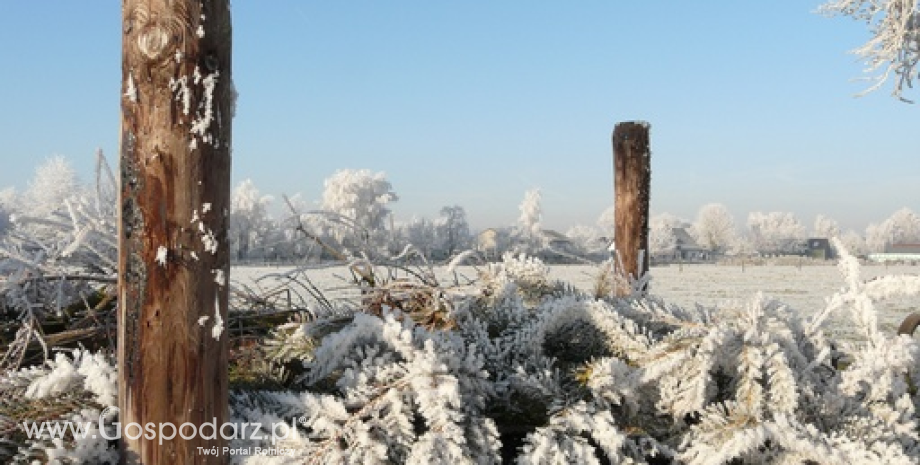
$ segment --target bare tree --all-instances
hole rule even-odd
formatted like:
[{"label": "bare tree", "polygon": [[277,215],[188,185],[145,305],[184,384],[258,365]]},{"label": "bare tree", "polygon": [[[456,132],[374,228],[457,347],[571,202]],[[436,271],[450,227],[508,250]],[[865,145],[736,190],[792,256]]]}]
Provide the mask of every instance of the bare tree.
[{"label": "bare tree", "polygon": [[188,439],[138,436],[137,428],[129,429],[129,425],[181,425],[187,422],[203,430],[206,423],[220,425],[228,418],[227,336],[222,334],[227,315],[229,259],[227,228],[230,203],[231,133],[234,93],[231,77],[231,25],[229,0],[123,0],[121,179],[119,238],[119,307],[118,324],[119,400],[123,462],[152,464],[224,463],[225,457],[200,454],[199,447],[223,449],[227,442],[218,434],[208,441],[202,431]]}]

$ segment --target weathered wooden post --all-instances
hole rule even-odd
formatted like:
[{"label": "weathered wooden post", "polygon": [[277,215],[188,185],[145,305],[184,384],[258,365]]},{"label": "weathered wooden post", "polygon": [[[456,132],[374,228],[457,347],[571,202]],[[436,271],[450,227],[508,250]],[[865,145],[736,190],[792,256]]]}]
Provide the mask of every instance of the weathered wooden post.
[{"label": "weathered wooden post", "polygon": [[920,312],[916,312],[909,315],[903,320],[898,329],[898,334],[904,334],[912,336],[919,325],[920,327]]},{"label": "weathered wooden post", "polygon": [[[229,259],[227,229],[230,189],[230,155],[234,92],[231,77],[231,20],[228,0],[123,0],[122,99],[120,174],[118,360],[122,462],[127,463],[162,464],[225,463],[225,457],[201,454],[199,448],[219,449],[227,444],[218,428],[227,420],[227,386],[228,334],[222,331],[227,316]],[[150,425],[155,434],[140,430]]]},{"label": "weathered wooden post", "polygon": [[[648,237],[649,204],[650,198],[650,161],[649,124],[645,122],[623,122],[616,125],[612,136],[614,160],[615,214],[615,246],[623,267],[616,271],[623,276],[639,278],[641,272],[647,271],[649,266]],[[619,280],[615,293],[621,296],[629,294],[630,290],[627,281]]]}]

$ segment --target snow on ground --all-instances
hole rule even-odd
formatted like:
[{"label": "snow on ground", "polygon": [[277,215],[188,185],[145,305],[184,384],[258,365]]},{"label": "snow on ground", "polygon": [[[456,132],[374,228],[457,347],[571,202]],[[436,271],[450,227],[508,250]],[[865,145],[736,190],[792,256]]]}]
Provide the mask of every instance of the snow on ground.
[{"label": "snow on ground", "polygon": [[[651,293],[662,297],[667,302],[687,308],[696,304],[716,307],[745,305],[757,291],[783,302],[793,309],[810,314],[824,308],[824,300],[843,287],[844,282],[836,266],[746,266],[742,272],[741,266],[703,265],[685,265],[681,267],[675,266],[652,267]],[[305,274],[327,297],[354,298],[359,294],[349,283],[351,275],[345,267],[306,269]],[[266,294],[280,285],[279,276],[296,268],[290,266],[274,267],[245,266],[232,268],[231,279],[234,283],[260,288]],[[897,298],[877,303],[881,330],[894,334],[905,315],[920,310],[920,302],[915,298]],[[586,265],[550,266],[550,278],[567,282],[580,289],[592,290],[598,268]],[[862,277],[866,280],[885,275],[920,275],[920,266],[862,266]],[[831,318],[831,327],[843,337],[850,336],[848,315],[838,314]],[[474,267],[458,267],[457,272],[462,284],[478,276]],[[438,267],[435,271],[442,283],[454,283],[453,276],[446,276],[446,267]],[[256,282],[259,276],[274,275],[270,278]]]}]

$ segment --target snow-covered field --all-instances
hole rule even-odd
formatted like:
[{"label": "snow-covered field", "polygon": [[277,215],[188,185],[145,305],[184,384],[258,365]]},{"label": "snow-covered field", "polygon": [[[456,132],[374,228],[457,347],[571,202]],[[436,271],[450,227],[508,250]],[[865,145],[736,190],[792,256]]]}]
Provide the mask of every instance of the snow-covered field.
[{"label": "snow-covered field", "polygon": [[[674,266],[652,267],[651,293],[664,298],[667,302],[686,307],[696,304],[719,307],[743,305],[759,291],[786,304],[793,309],[809,314],[824,308],[824,299],[832,295],[843,287],[843,280],[836,266],[748,266],[743,270],[738,266],[704,265],[686,265],[682,267]],[[327,297],[348,298],[358,295],[348,284],[350,273],[343,267],[306,270],[305,274]],[[904,317],[911,312],[920,310],[920,302],[914,298],[898,298],[876,304],[880,315],[880,328],[893,334]],[[592,289],[598,271],[596,267],[584,265],[550,266],[550,278],[565,281],[584,291]],[[253,287],[258,277],[270,274],[280,275],[291,271],[294,267],[233,267],[230,278],[237,283]],[[920,266],[888,266],[862,266],[862,278],[866,280],[890,274],[920,275]],[[831,327],[843,336],[852,336],[848,331],[849,315],[839,314],[831,318]],[[463,278],[476,279],[476,268],[460,266],[457,270],[461,283],[468,282]],[[259,281],[258,286],[264,293],[279,286],[279,280],[272,278]],[[447,275],[445,266],[435,270],[442,282],[453,282],[453,278]]]}]

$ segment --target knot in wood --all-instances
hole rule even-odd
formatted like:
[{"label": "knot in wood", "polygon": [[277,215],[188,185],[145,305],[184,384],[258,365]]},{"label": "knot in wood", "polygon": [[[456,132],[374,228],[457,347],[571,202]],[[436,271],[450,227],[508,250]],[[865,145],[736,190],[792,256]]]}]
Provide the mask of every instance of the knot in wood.
[{"label": "knot in wood", "polygon": [[125,40],[144,61],[149,64],[162,64],[173,58],[177,49],[184,46],[185,41],[190,25],[190,21],[186,12],[178,8],[168,11],[164,14],[152,13],[146,4],[136,5],[126,19],[124,27]]}]

